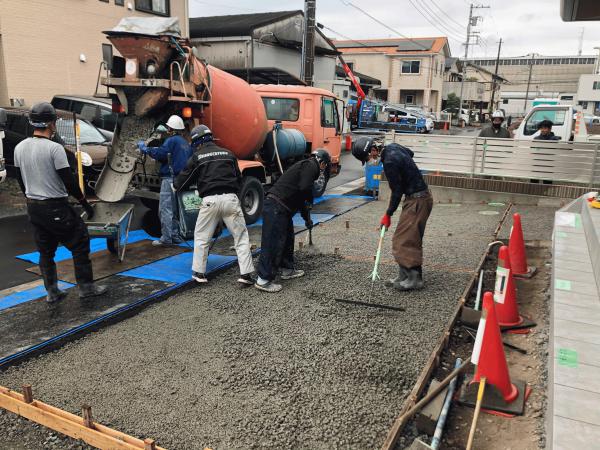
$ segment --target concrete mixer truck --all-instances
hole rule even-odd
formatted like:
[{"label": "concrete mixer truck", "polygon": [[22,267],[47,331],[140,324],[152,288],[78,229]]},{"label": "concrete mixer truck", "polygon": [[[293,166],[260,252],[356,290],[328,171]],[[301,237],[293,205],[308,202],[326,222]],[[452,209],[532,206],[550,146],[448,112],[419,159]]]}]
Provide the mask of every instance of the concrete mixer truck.
[{"label": "concrete mixer truck", "polygon": [[[189,129],[198,123],[203,123],[212,130],[218,144],[232,151],[238,158],[243,177],[241,200],[247,223],[252,224],[261,217],[264,194],[263,185],[274,182],[289,166],[319,148],[325,148],[332,157],[332,170],[315,183],[315,196],[322,196],[330,176],[334,176],[340,171],[341,133],[337,99],[334,94],[326,90],[303,86],[273,85],[250,85],[241,79],[204,63],[198,56],[188,40],[180,37],[177,18],[124,18],[114,30],[104,32],[111,44],[103,44],[103,64],[100,69],[98,86],[103,85],[106,89],[98,87],[95,95],[111,96],[114,110],[119,117],[112,144],[103,170],[95,186],[96,195],[103,201],[114,202],[121,200],[127,193],[140,197],[146,206],[156,207],[160,182],[154,161],[144,159],[137,150],[136,141],[144,139],[152,146],[160,137],[156,130],[173,113],[183,117]],[[113,46],[120,54],[114,55]]]}]

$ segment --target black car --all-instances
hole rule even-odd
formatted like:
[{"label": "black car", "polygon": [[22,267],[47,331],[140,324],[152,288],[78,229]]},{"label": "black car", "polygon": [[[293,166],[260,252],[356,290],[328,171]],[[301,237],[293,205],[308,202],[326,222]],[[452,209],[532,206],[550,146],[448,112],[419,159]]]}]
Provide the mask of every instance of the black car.
[{"label": "black car", "polygon": [[74,112],[84,119],[89,121],[103,133],[106,131],[112,133],[116,127],[118,116],[112,109],[112,99],[97,97],[80,95],[76,96],[72,95],[55,95],[50,103],[57,109]]},{"label": "black car", "polygon": [[[108,136],[102,133],[88,121],[78,117],[76,121],[79,125],[81,150],[90,156],[92,164],[84,167],[84,178],[87,184],[96,180],[104,166],[110,144],[112,140],[112,133]],[[33,135],[33,128],[29,122],[29,109],[23,108],[6,107],[5,110],[7,114],[7,119],[5,127],[5,137],[3,143],[4,157],[9,175],[14,172],[14,149],[21,141]],[[67,151],[69,162],[74,170],[76,169],[76,142],[73,118],[73,113],[65,111],[57,110],[57,132],[52,139],[64,146]]]}]

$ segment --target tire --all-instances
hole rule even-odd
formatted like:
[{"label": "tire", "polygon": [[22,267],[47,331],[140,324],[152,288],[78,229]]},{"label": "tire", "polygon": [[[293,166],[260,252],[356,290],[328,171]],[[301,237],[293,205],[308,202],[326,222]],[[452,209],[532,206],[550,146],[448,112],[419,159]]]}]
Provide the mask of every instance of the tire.
[{"label": "tire", "polygon": [[313,188],[313,197],[315,198],[319,198],[325,193],[329,179],[329,173],[324,173],[319,176],[319,177],[315,182]]},{"label": "tire", "polygon": [[264,200],[264,190],[261,182],[257,178],[250,176],[245,176],[242,182],[242,186],[240,192],[240,200],[245,219],[247,225],[253,224],[261,218]]}]

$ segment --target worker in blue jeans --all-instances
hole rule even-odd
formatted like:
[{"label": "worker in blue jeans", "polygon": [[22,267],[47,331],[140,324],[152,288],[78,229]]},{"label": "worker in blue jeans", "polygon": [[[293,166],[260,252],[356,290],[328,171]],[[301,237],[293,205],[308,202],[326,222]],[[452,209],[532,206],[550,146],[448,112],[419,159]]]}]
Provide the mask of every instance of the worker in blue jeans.
[{"label": "worker in blue jeans", "polygon": [[183,242],[180,236],[179,222],[176,212],[176,198],[173,186],[173,178],[178,175],[185,166],[192,153],[189,143],[181,134],[185,128],[183,120],[178,115],[173,115],[167,120],[168,136],[160,147],[147,147],[143,141],[138,142],[138,146],[141,152],[160,162],[161,166],[159,172],[161,180],[159,203],[159,216],[161,224],[161,238],[152,242],[153,246],[170,245],[176,245]]},{"label": "worker in blue jeans", "polygon": [[295,268],[294,253],[294,232],[293,217],[299,210],[307,228],[311,229],[313,225],[308,206],[312,204],[314,183],[322,173],[329,169],[331,162],[330,155],[324,150],[320,149],[312,153],[310,158],[297,162],[284,172],[269,191],[264,202],[261,247],[261,253],[259,259],[257,280],[254,286],[258,289],[267,292],[279,292],[283,286],[274,281],[278,275],[283,281],[304,276],[304,271]]}]

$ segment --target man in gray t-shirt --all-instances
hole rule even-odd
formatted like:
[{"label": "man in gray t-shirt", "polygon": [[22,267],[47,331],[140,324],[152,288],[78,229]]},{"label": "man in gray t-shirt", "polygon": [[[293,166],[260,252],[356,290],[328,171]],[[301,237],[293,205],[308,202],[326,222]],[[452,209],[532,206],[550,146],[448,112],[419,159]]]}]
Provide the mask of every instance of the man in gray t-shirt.
[{"label": "man in gray t-shirt", "polygon": [[92,264],[89,257],[90,249],[90,242],[87,228],[82,219],[68,202],[69,194],[76,198],[91,219],[94,212],[81,191],[70,169],[65,149],[61,145],[50,140],[56,129],[56,112],[50,103],[39,103],[32,107],[29,118],[31,124],[34,128],[33,137],[26,139],[17,145],[14,156],[17,180],[27,199],[28,214],[34,229],[34,237],[40,256],[39,266],[47,293],[46,301],[52,303],[60,300],[67,295],[58,288],[57,270],[54,258],[58,245],[62,244],[73,253],[74,270],[79,289],[79,297],[83,298],[100,295],[106,292],[106,288],[95,284],[93,280]]}]

